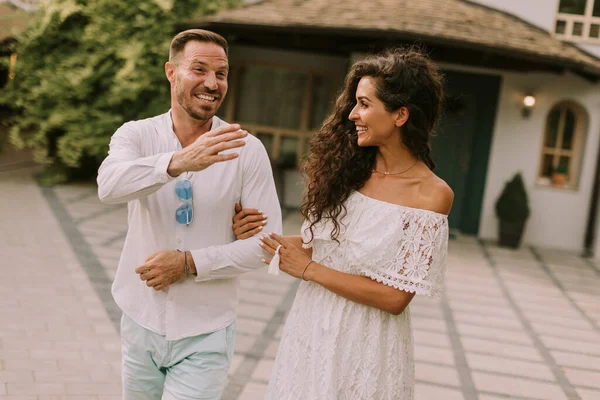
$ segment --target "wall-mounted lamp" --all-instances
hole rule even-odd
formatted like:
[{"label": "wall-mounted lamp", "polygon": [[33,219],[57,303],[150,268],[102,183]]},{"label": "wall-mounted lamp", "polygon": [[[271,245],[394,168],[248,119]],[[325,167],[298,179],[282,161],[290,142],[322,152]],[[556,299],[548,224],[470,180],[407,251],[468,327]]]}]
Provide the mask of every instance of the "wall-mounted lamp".
[{"label": "wall-mounted lamp", "polygon": [[527,119],[530,115],[531,111],[534,106],[536,102],[536,98],[532,95],[528,95],[523,98],[522,111],[522,116]]}]

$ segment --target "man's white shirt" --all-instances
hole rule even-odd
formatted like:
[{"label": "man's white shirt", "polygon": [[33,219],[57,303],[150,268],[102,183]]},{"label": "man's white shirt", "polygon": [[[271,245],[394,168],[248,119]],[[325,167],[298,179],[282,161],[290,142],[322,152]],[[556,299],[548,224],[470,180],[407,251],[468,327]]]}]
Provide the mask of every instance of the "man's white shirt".
[{"label": "man's white shirt", "polygon": [[[239,152],[240,156],[233,160],[214,164],[202,171],[183,174],[173,179],[166,171],[174,152],[183,148],[174,132],[170,111],[157,117],[126,123],[117,130],[111,139],[109,154],[100,167],[98,177],[98,195],[105,204],[128,203],[128,230],[112,289],[114,299],[123,312],[140,325],[173,340],[212,332],[230,325],[236,319],[238,298],[238,275],[264,266],[262,260],[267,255],[259,246],[258,236],[237,242],[232,229],[235,202],[240,202],[244,207],[260,209],[268,218],[263,231],[281,233],[282,219],[269,159],[264,146],[255,136],[247,135],[245,146],[224,152]],[[173,284],[166,289],[158,292],[146,285],[134,271],[150,256],[159,250],[191,250],[198,275]],[[193,222],[188,226],[176,223],[175,212],[182,203],[175,194],[175,181],[186,178],[191,181],[193,192]],[[215,129],[227,123],[214,116],[211,129]]]}]

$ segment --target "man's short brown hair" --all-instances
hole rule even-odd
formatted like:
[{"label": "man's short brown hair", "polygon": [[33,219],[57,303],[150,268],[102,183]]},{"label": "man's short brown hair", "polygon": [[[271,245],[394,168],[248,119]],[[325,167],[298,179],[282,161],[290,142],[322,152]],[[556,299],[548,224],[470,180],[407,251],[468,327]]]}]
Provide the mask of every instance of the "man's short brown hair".
[{"label": "man's short brown hair", "polygon": [[228,55],[228,44],[225,38],[218,34],[207,30],[197,29],[190,29],[179,33],[174,37],[170,45],[169,60],[170,61],[176,64],[187,43],[191,41],[210,42],[217,44],[224,49],[226,55]]}]

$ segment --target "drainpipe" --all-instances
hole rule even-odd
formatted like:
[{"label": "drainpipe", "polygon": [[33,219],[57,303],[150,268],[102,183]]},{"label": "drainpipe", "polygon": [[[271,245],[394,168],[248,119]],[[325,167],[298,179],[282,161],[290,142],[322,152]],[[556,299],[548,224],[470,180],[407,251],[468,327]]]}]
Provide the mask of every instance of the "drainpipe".
[{"label": "drainpipe", "polygon": [[600,193],[600,143],[598,148],[594,180],[591,197],[590,206],[588,213],[588,218],[584,242],[584,248],[582,256],[587,258],[594,256],[594,251],[593,247],[596,237],[598,207],[598,201]]}]

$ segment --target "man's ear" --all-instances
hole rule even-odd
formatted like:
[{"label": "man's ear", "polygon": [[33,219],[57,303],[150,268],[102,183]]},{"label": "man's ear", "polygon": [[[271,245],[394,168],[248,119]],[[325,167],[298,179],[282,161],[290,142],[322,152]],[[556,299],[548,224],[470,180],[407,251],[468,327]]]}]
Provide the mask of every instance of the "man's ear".
[{"label": "man's ear", "polygon": [[171,61],[165,63],[165,72],[166,76],[170,83],[174,84],[175,82],[175,63],[174,65]]},{"label": "man's ear", "polygon": [[410,115],[410,113],[407,107],[403,106],[395,112],[394,112],[393,116],[395,123],[396,127],[402,127],[407,121]]}]

